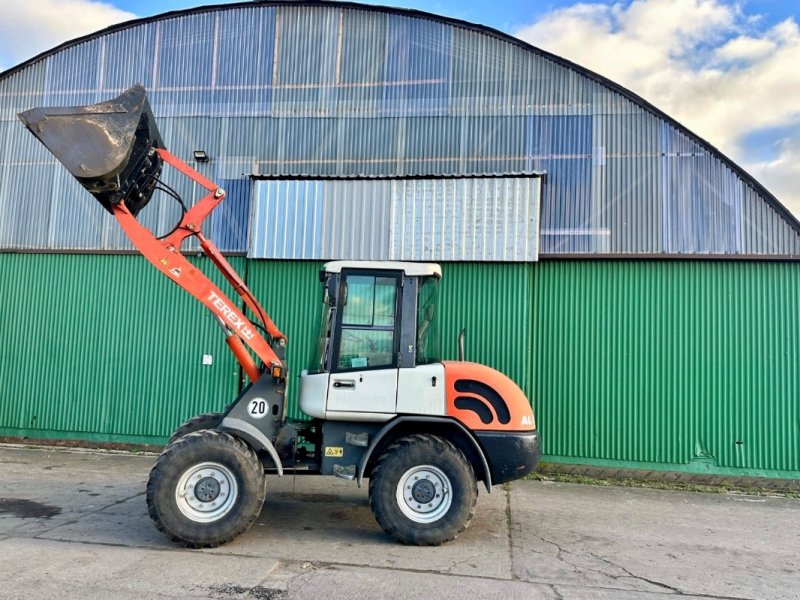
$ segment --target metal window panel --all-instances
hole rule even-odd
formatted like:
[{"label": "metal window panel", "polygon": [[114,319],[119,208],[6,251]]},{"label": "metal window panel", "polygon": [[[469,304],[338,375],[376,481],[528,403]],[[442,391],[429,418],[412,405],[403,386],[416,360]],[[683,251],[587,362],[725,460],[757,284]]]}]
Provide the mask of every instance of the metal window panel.
[{"label": "metal window panel", "polygon": [[262,180],[255,183],[252,234],[248,255],[252,258],[458,261],[463,260],[512,262],[537,260],[540,181],[537,177],[490,178],[391,179],[334,179]]},{"label": "metal window panel", "polygon": [[252,182],[248,179],[225,179],[219,178],[218,183],[226,192],[225,199],[215,210],[209,218],[207,226],[210,238],[221,251],[241,251],[247,248],[248,225],[252,192]]},{"label": "metal window panel", "polygon": [[216,20],[214,14],[210,13],[193,18],[190,31],[181,19],[171,19],[160,22],[158,30],[158,59],[155,78],[155,85],[164,90],[187,88],[208,88],[212,83],[212,71],[216,32]]},{"label": "metal window panel", "polygon": [[387,182],[378,182],[363,180],[309,180],[268,180],[255,182],[254,201],[250,244],[248,256],[257,258],[334,259],[357,258],[367,260],[388,260],[389,195]]},{"label": "metal window panel", "polygon": [[[356,11],[342,11],[341,16],[341,54],[337,58],[337,81],[343,84],[340,93],[349,90],[354,90],[354,107],[382,100],[382,87],[387,48],[387,20],[385,14]],[[360,97],[356,96],[358,90],[364,90],[366,94]],[[376,103],[375,108],[380,108]]]},{"label": "metal window panel", "polygon": [[513,178],[408,179],[392,181],[391,260],[529,262],[538,260],[538,215],[540,182],[538,178]]},{"label": "metal window panel", "polygon": [[317,181],[275,180],[277,181],[255,181],[248,256],[262,258],[281,258],[316,259],[322,257],[322,230],[323,226],[325,182]]},{"label": "metal window panel", "polygon": [[277,51],[274,74],[273,114],[287,117],[319,115],[328,114],[336,101],[337,87],[335,86],[339,19],[338,11],[310,11],[295,7],[284,7],[277,13],[276,26],[276,43]]},{"label": "metal window panel", "polygon": [[[17,114],[34,106],[42,106],[46,88],[44,84],[50,60],[43,60],[26,67],[10,76],[0,77],[0,121],[17,123]],[[0,159],[11,156],[10,153],[0,154]]]},{"label": "metal window panel", "polygon": [[[275,11],[252,8],[247,10],[221,12],[217,14],[216,31],[217,56],[213,64],[212,85],[217,88],[228,88],[233,97],[244,92],[249,88],[266,88],[270,93],[274,70],[275,48]],[[242,50],[246,46],[249,50],[243,57]]]},{"label": "metal window panel", "polygon": [[322,224],[321,259],[390,260],[389,230],[391,219],[391,198],[387,180],[330,180],[325,182],[324,207]]},{"label": "metal window panel", "polygon": [[389,14],[387,28],[387,48],[384,72],[384,112],[385,116],[424,114],[446,114],[450,100],[451,29],[439,23],[428,21],[416,21]]},{"label": "metal window panel", "polygon": [[[103,57],[106,41],[102,38],[98,38],[67,49],[55,55],[47,62],[44,86],[45,93],[43,101],[46,105],[57,106],[71,106],[95,103],[99,101],[99,89],[102,79]],[[76,68],[76,63],[80,63],[80,68]]]},{"label": "metal window panel", "polygon": [[[135,82],[141,83],[148,90],[153,88],[154,68],[158,54],[156,48],[157,32],[160,24],[154,23],[148,23],[131,30],[124,35],[110,35],[105,38],[104,57],[102,65],[102,89],[123,91]],[[138,56],[138,60],[133,60],[133,55]]]}]

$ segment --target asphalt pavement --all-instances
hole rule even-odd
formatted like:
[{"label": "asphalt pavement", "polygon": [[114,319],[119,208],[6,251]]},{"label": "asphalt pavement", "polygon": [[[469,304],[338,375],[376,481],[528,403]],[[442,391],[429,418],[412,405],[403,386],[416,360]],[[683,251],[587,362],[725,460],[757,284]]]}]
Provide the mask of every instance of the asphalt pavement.
[{"label": "asphalt pavement", "polygon": [[372,518],[365,491],[351,482],[316,476],[270,476],[265,507],[253,528],[230,544],[211,550],[185,550],[170,543],[155,529],[147,514],[144,497],[147,476],[156,456],[0,445],[0,599],[158,599],[163,598],[262,599],[454,598],[526,598],[665,598],[671,596],[748,599],[796,599],[800,597],[800,499],[593,486],[550,482],[522,481],[481,492],[474,522],[456,541],[437,548],[406,547],[389,540]]}]

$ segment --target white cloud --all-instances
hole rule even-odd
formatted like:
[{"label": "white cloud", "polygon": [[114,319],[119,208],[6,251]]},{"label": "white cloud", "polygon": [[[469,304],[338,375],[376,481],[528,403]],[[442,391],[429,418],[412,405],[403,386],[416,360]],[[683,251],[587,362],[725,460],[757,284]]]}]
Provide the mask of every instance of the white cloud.
[{"label": "white cloud", "polygon": [[730,63],[740,61],[750,62],[765,59],[777,50],[777,44],[770,39],[748,37],[746,36],[741,36],[731,40],[718,48],[715,52],[715,56],[720,63]]},{"label": "white cloud", "polygon": [[800,183],[800,139],[795,138],[785,138],[778,142],[779,156],[776,160],[752,164],[748,166],[752,175],[762,182],[769,182],[768,188],[780,199],[794,198],[794,203],[785,202],[786,206],[796,215],[800,215],[800,203],[798,203],[798,183]]},{"label": "white cloud", "polygon": [[7,69],[37,54],[71,39],[93,32],[113,24],[135,18],[134,14],[120,10],[107,3],[85,0],[22,0],[18,2],[6,1],[0,2],[0,37],[3,41],[0,50],[0,70]]},{"label": "white cloud", "polygon": [[[629,3],[603,4],[579,4],[544,14],[533,23],[518,30],[516,35],[534,45],[587,67],[631,89],[719,148],[750,171],[796,214],[800,216],[800,180],[788,157],[800,158],[800,142],[791,139],[785,144],[783,158],[768,164],[749,164],[743,160],[747,154],[742,144],[746,134],[762,129],[788,127],[800,124],[800,30],[796,21],[790,19],[772,27],[758,29],[760,20],[743,14],[736,4],[722,0],[635,0]],[[786,148],[795,153],[786,155]]]}]

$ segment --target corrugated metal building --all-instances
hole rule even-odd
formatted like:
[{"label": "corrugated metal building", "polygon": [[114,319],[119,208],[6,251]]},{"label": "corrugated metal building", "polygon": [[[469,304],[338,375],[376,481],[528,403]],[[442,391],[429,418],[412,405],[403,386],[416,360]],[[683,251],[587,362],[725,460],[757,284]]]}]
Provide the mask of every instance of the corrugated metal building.
[{"label": "corrugated metal building", "polygon": [[[226,404],[242,383],[211,319],[134,255],[115,223],[16,120],[16,113],[34,106],[86,104],[106,100],[138,80],[146,86],[167,147],[183,158],[203,149],[212,159],[195,166],[230,192],[226,203],[212,218],[209,230],[290,338],[290,364],[299,374],[313,340],[318,297],[316,273],[322,261],[335,258],[430,260],[442,262],[446,353],[454,356],[457,330],[467,326],[467,357],[508,372],[530,396],[543,434],[545,461],[800,478],[800,366],[798,358],[800,224],[768,191],[715,149],[639,97],[594,73],[493,30],[428,14],[344,3],[250,2],[176,12],[117,26],[63,45],[0,75],[0,353],[0,435],[159,443],[185,417]],[[140,216],[159,232],[170,228],[178,213],[170,203],[155,201]],[[166,181],[191,197],[182,178]]]}]

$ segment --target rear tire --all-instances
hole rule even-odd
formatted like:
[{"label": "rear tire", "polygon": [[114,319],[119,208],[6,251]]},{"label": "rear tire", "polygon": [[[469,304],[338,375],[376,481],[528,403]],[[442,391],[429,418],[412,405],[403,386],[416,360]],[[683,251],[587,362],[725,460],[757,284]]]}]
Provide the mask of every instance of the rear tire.
[{"label": "rear tire", "polygon": [[192,548],[215,547],[228,542],[249,529],[260,513],[265,497],[266,480],[262,464],[252,449],[242,441],[228,434],[209,430],[189,433],[166,447],[151,470],[146,496],[148,511],[157,528],[171,540]]},{"label": "rear tire", "polygon": [[222,421],[223,417],[223,413],[215,412],[204,413],[187,420],[178,427],[169,439],[166,445],[169,445],[185,435],[198,431],[208,429],[216,429]]},{"label": "rear tire", "polygon": [[376,520],[389,535],[404,544],[437,546],[454,539],[468,526],[473,517],[477,499],[477,485],[472,466],[455,446],[444,438],[426,434],[414,434],[400,439],[386,449],[379,459],[370,476],[369,494],[370,506]]}]

